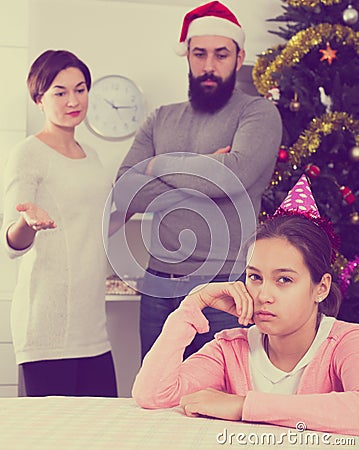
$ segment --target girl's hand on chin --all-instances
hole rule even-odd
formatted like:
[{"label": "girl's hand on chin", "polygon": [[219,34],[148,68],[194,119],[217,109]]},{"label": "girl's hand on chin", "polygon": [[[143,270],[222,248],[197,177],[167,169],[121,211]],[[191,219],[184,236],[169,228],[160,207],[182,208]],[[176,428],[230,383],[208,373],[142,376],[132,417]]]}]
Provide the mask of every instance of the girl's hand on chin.
[{"label": "girl's hand on chin", "polygon": [[200,308],[211,307],[228,313],[238,317],[238,323],[245,326],[253,323],[253,300],[248,292],[244,283],[240,281],[234,282],[215,282],[204,285],[200,285],[193,289],[184,301],[193,301],[197,302]]}]

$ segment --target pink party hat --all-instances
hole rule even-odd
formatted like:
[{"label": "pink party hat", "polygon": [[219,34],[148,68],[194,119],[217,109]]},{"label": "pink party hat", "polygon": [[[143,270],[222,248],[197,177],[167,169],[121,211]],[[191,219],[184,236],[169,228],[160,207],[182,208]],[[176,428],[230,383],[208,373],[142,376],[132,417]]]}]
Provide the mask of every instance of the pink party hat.
[{"label": "pink party hat", "polygon": [[310,188],[307,177],[304,173],[289,192],[284,200],[275,212],[272,217],[278,216],[295,215],[300,215],[307,218],[321,228],[328,236],[332,245],[332,263],[336,260],[336,253],[339,247],[339,236],[335,233],[333,225],[327,218],[321,217],[316,203]]},{"label": "pink party hat", "polygon": [[314,198],[311,191],[307,178],[305,174],[303,174],[293,188],[289,192],[284,200],[274,215],[280,210],[291,211],[307,215],[312,218],[320,218],[319,211]]}]

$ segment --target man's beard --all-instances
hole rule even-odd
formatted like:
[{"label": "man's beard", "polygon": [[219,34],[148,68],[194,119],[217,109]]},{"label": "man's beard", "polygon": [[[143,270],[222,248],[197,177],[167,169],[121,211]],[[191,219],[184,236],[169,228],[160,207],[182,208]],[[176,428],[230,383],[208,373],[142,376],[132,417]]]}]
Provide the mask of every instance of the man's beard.
[{"label": "man's beard", "polygon": [[[222,108],[229,100],[233,92],[236,81],[236,70],[234,70],[225,82],[221,78],[209,73],[196,78],[192,74],[190,70],[189,75],[189,92],[188,90],[189,99],[193,108],[198,111],[213,113]],[[207,80],[215,81],[218,85],[212,89],[208,89],[200,84]]]}]

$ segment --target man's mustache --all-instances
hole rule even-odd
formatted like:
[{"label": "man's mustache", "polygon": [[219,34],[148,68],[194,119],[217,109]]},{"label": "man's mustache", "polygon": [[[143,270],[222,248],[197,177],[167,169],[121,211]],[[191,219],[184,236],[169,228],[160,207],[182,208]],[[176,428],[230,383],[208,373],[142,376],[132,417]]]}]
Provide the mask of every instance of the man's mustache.
[{"label": "man's mustache", "polygon": [[222,81],[220,77],[218,77],[211,73],[210,73],[197,77],[197,81],[200,83],[206,81],[213,81],[218,83],[218,85]]}]

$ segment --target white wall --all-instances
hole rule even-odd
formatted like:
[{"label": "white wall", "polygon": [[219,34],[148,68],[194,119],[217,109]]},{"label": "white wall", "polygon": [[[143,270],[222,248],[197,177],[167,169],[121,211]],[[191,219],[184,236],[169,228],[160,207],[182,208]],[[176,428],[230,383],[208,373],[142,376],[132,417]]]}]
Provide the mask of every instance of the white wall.
[{"label": "white wall", "polygon": [[[148,112],[161,104],[185,100],[187,96],[187,64],[185,58],[180,58],[174,53],[173,48],[179,37],[183,17],[187,11],[203,2],[197,1],[163,0],[138,2],[134,1],[87,0],[29,0],[29,21],[30,25],[29,44],[29,57],[31,61],[47,48],[57,49],[65,48],[74,52],[89,65],[94,79],[112,73],[122,74],[131,78],[138,84],[145,94]],[[257,54],[266,49],[276,38],[267,33],[268,25],[266,19],[275,15],[280,11],[280,0],[255,0],[251,2],[244,0],[228,0],[223,2],[237,14],[246,32],[247,38],[246,48],[247,54],[247,63],[254,63]],[[78,130],[77,138],[88,143],[98,150],[101,158],[113,175],[128,150],[133,138],[115,142],[106,141],[94,135],[82,124]],[[34,133],[41,127],[42,119],[35,106],[29,102],[28,113],[28,134]]]},{"label": "white wall", "polygon": [[[0,81],[0,184],[2,187],[2,179],[7,158],[11,147],[18,141],[24,138],[26,134],[26,108],[27,94],[24,79],[26,73],[28,61],[28,0],[14,0],[7,2],[2,0],[0,4],[0,58],[1,62]],[[11,338],[9,322],[11,299],[11,293],[16,279],[17,265],[15,261],[10,261],[0,247],[0,378],[0,397],[15,396],[17,391],[17,371]],[[3,193],[0,189],[0,227],[2,222],[2,201]]]},{"label": "white wall", "polygon": [[[25,136],[26,132],[26,106],[27,96],[25,80],[25,75],[27,70],[28,58],[28,4],[27,0],[14,0],[6,2],[2,0],[0,4],[0,59],[2,67],[0,73],[0,183],[9,150],[14,144]],[[0,194],[0,217],[2,209],[2,188]]]},{"label": "white wall", "polygon": [[[26,136],[26,111],[27,93],[25,81],[28,63],[28,0],[12,0],[7,2],[2,0],[0,4],[0,59],[2,67],[0,71],[0,194],[0,227],[2,222],[3,189],[2,184],[4,169],[9,152],[12,146]],[[8,260],[0,249],[0,301],[6,301],[10,300],[9,294],[12,290],[16,275],[16,262]]]}]

